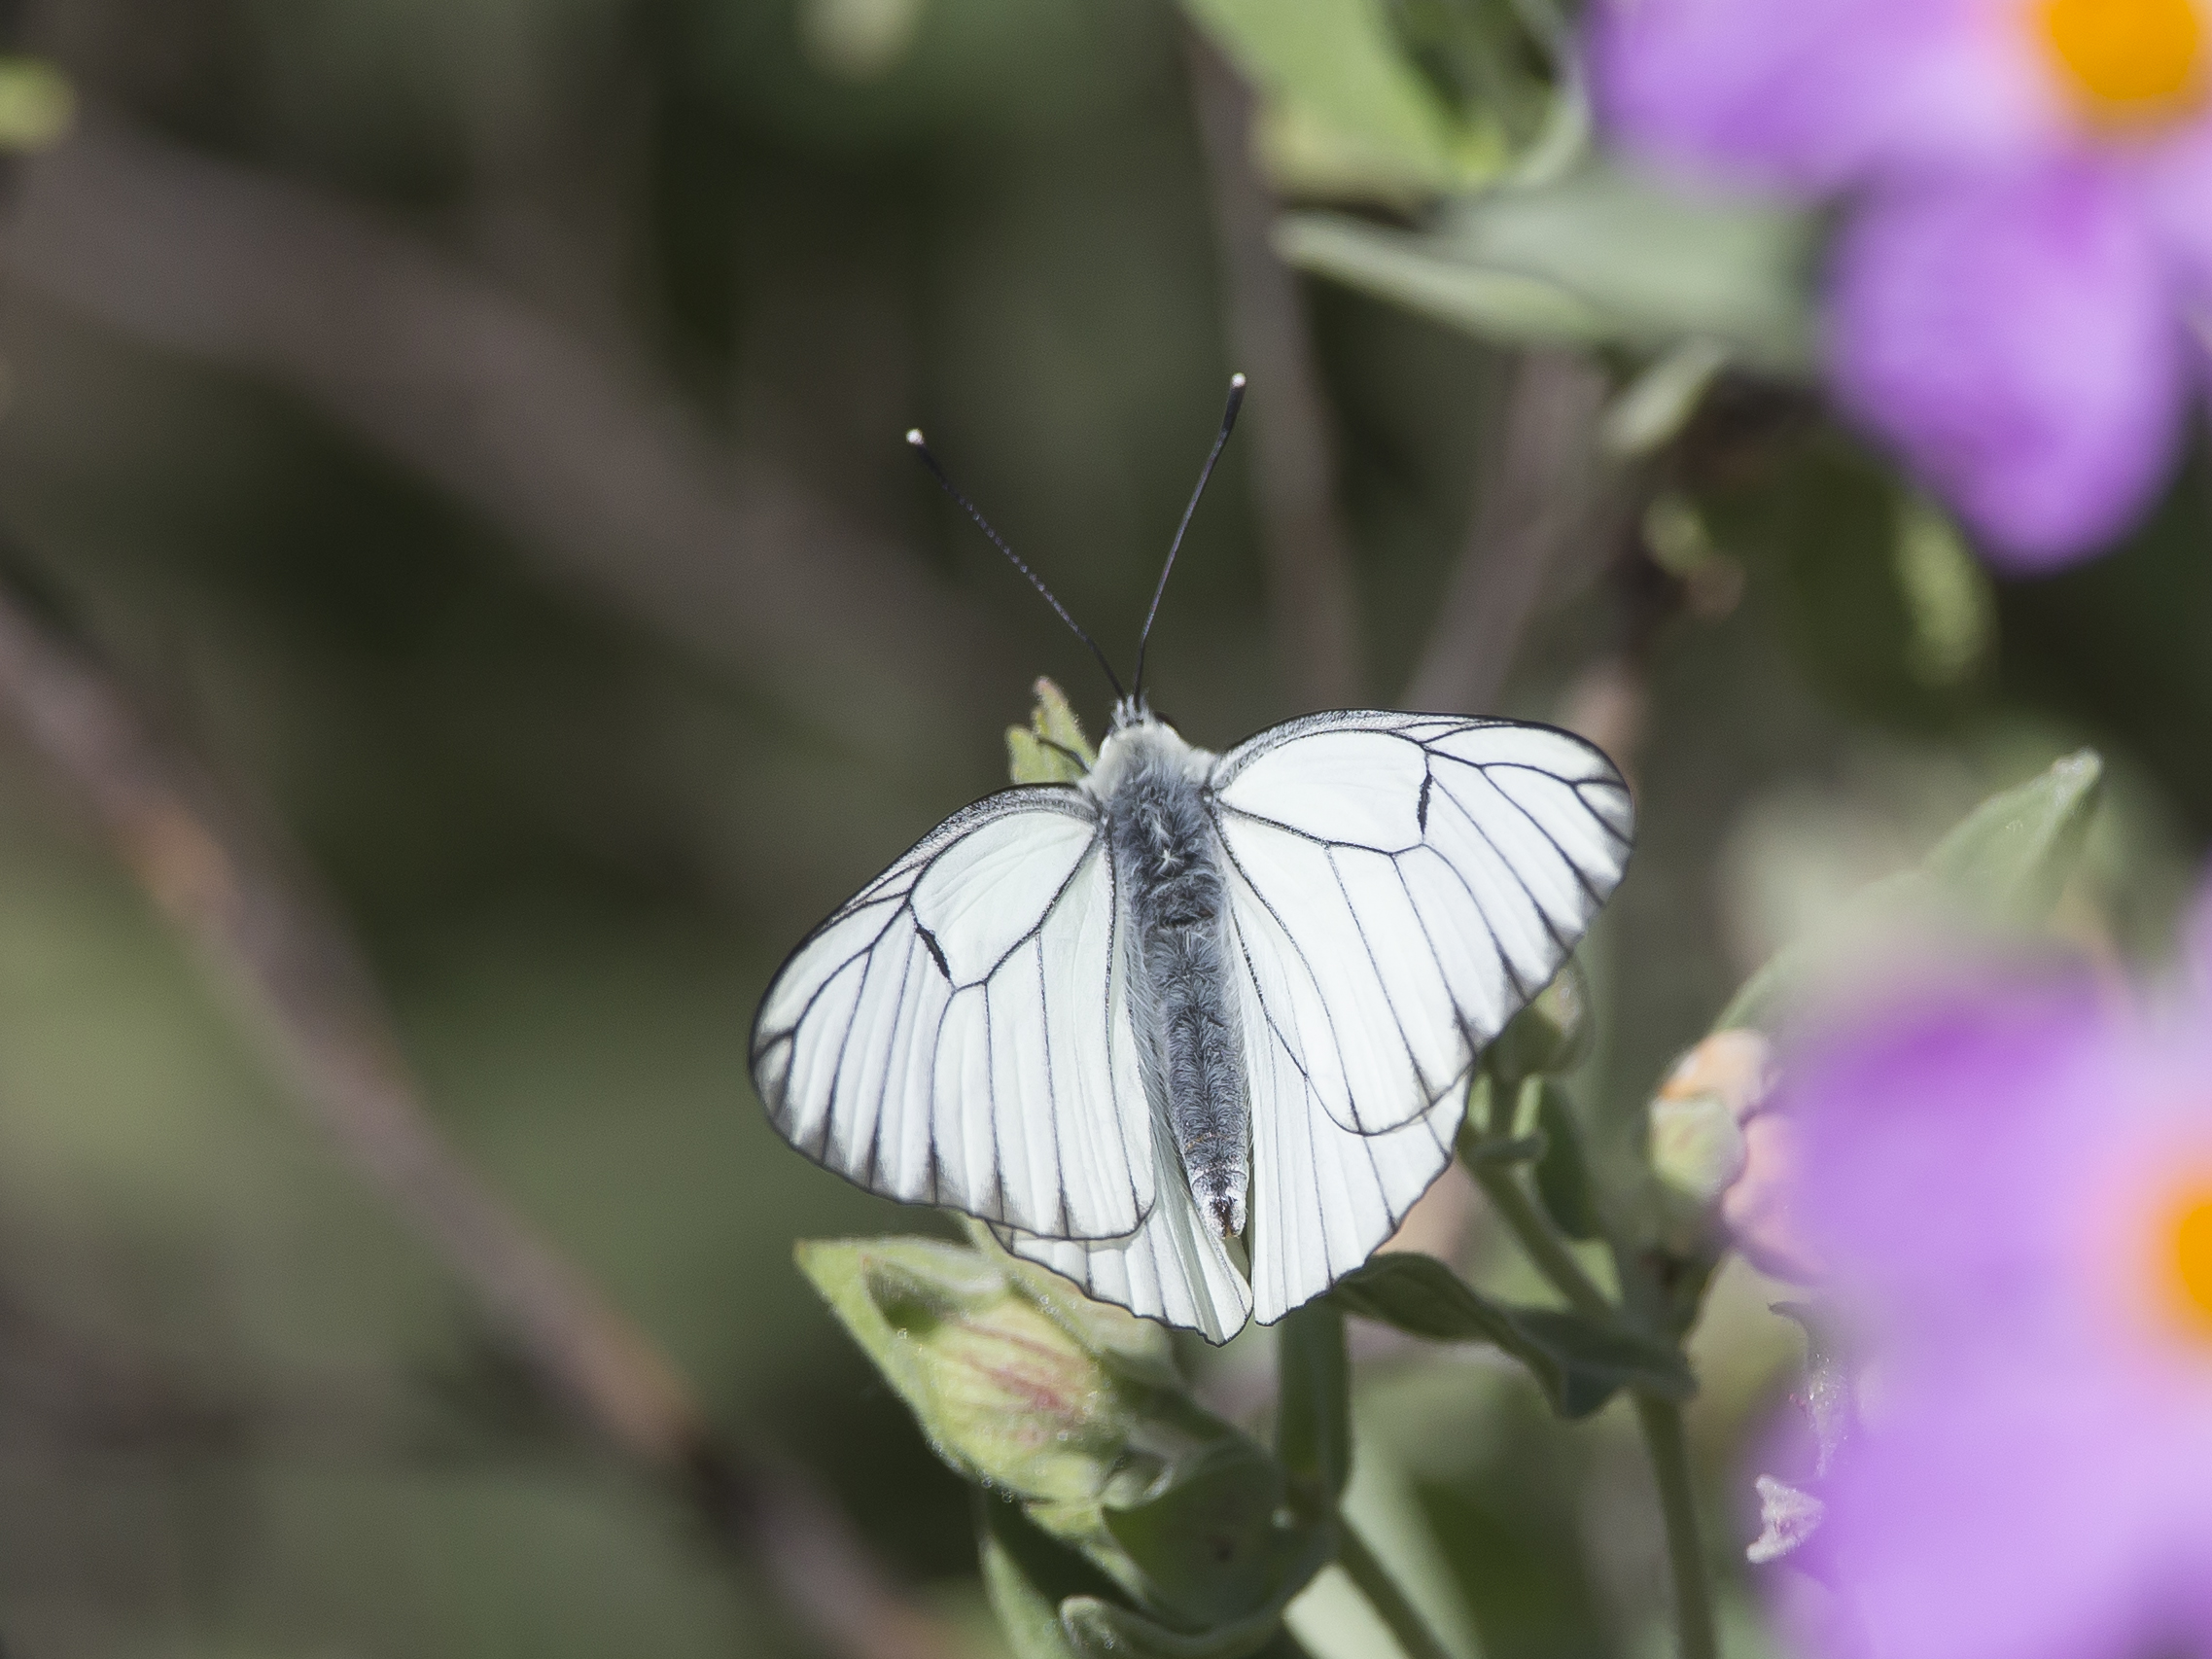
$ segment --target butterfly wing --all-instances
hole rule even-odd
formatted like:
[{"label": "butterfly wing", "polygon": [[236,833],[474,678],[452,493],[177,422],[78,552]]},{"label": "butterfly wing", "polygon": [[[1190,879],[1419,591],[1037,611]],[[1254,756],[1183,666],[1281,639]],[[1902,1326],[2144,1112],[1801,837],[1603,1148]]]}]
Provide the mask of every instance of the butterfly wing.
[{"label": "butterfly wing", "polygon": [[1027,1234],[1064,1239],[1129,1239],[1154,1211],[1156,1151],[1133,1040],[1112,989],[1120,971],[1112,871],[1095,807],[1079,790],[1042,786],[1001,792],[953,816],[821,926],[785,964],[763,1000],[752,1037],[752,1072],[776,1128],[803,1153],[885,1197],[951,1206]]},{"label": "butterfly wing", "polygon": [[1210,794],[1226,858],[1253,1115],[1252,1279],[1261,1321],[1276,1319],[1367,1257],[1448,1162],[1462,1105],[1460,1086],[1478,1052],[1558,971],[1624,871],[1633,834],[1633,809],[1621,776],[1594,746],[1552,728],[1445,717],[1349,711],[1310,717],[1260,734],[1215,763]]},{"label": "butterfly wing", "polygon": [[1041,1238],[1011,1229],[997,1229],[1002,1245],[1074,1282],[1095,1299],[1114,1303],[1139,1315],[1198,1331],[1215,1344],[1224,1343],[1244,1325],[1253,1310],[1253,1293],[1234,1264],[1223,1242],[1206,1225],[1190,1193],[1177,1153],[1164,1122],[1153,1119],[1158,1197],[1144,1223],[1125,1239],[1101,1241]]}]

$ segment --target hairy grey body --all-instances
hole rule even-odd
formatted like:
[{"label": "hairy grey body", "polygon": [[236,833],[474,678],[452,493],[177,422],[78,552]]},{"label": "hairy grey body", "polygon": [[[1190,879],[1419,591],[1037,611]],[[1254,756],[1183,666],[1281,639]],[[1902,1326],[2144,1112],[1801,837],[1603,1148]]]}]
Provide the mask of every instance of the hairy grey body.
[{"label": "hairy grey body", "polygon": [[1245,1231],[1249,1175],[1250,1120],[1243,1041],[1232,989],[1227,894],[1222,848],[1203,793],[1211,757],[1145,714],[1116,724],[1090,782],[1105,820],[1125,940],[1122,969],[1128,975],[1131,1013],[1147,1098],[1169,1126],[1192,1194],[1216,1231],[1225,1237]]}]

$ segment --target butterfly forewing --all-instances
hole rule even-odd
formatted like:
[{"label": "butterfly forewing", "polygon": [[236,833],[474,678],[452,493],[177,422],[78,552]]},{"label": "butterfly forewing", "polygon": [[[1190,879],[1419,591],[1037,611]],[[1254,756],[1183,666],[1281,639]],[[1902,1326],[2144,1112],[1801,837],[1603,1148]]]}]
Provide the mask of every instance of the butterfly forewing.
[{"label": "butterfly forewing", "polygon": [[[1218,761],[1211,780],[1219,831],[1233,872],[1231,902],[1248,956],[1262,1029],[1284,1052],[1302,1094],[1280,1110],[1320,1108],[1338,1128],[1370,1136],[1412,1125],[1456,1092],[1478,1051],[1558,970],[1624,871],[1633,812],[1620,776],[1595,748],[1565,732],[1495,722],[1350,711],[1306,718],[1261,734]],[[1255,1089],[1254,1117],[1278,1110]]]},{"label": "butterfly forewing", "polygon": [[948,820],[821,927],[787,962],[763,1002],[753,1038],[753,1069],[775,1124],[800,1150],[886,1197],[947,1204],[1026,1232],[1072,1238],[1128,1237],[1153,1209],[1156,1157],[1125,1015],[1116,1029],[1109,985],[1118,969],[1113,883],[1091,802],[1077,790],[1036,787],[995,794]]}]

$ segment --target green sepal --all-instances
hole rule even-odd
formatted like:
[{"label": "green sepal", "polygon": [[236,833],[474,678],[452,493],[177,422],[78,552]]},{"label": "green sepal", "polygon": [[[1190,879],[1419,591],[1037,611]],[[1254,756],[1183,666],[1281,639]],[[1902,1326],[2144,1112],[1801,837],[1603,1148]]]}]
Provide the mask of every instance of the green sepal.
[{"label": "green sepal", "polygon": [[1142,1501],[1180,1462],[1223,1439],[1248,1440],[1191,1402],[1140,1321],[1125,1313],[1049,1294],[1008,1258],[932,1240],[905,1239],[803,1242],[795,1251],[800,1267],[905,1404],[939,1457],[969,1481],[1019,1500],[1038,1528],[1084,1552],[1118,1583],[1135,1585],[1134,1573],[1104,1521],[1105,1504]]},{"label": "green sepal", "polygon": [[1072,1598],[1097,1598],[1111,1594],[1111,1585],[1079,1556],[1055,1543],[1029,1522],[1014,1501],[976,1490],[972,1498],[978,1539],[978,1557],[987,1597],[1015,1659],[1083,1659],[1062,1623],[1061,1605]]},{"label": "green sepal", "polygon": [[1567,1237],[1581,1242],[1598,1238],[1601,1230],[1594,1183],[1571,1101],[1562,1087],[1546,1079],[1537,1110],[1537,1134],[1545,1146],[1532,1170],[1534,1189],[1554,1224]]},{"label": "green sepal", "polygon": [[1348,1484],[1352,1461],[1349,1368],[1343,1312],[1325,1299],[1316,1299],[1291,1312],[1277,1325],[1278,1400],[1275,1440],[1276,1454],[1294,1487],[1315,1495],[1322,1511],[1333,1509]]},{"label": "green sepal", "polygon": [[1117,1306],[1089,1299],[1070,1281],[1004,1249],[986,1222],[963,1216],[961,1223],[976,1253],[992,1261],[1024,1295],[1081,1347],[1125,1377],[1175,1394],[1186,1386],[1175,1359],[1169,1329],[1157,1322],[1140,1318]]},{"label": "green sepal", "polygon": [[[986,1593],[1015,1659],[1245,1659],[1266,1648],[1281,1631],[1283,1608],[1305,1580],[1256,1610],[1198,1632],[1176,1629],[1119,1601],[1114,1587],[1087,1563],[1041,1533],[1011,1500],[978,1492],[974,1498],[979,1558]],[[1324,1561],[1328,1545],[1324,1539],[1314,1549],[1315,1571]]]},{"label": "green sepal", "polygon": [[1178,1461],[1140,1501],[1108,1503],[1104,1510],[1106,1528],[1142,1577],[1147,1600],[1179,1624],[1212,1632],[1270,1607],[1280,1609],[1334,1554],[1332,1510],[1303,1514],[1290,1501],[1285,1469],[1269,1452],[1241,1436],[1224,1437]]},{"label": "green sepal", "polygon": [[1557,1412],[1568,1419],[1586,1416],[1600,1408],[1618,1389],[1628,1387],[1677,1402],[1695,1394],[1695,1379],[1681,1354],[1671,1346],[1624,1327],[1560,1310],[1515,1307],[1485,1297],[1433,1258],[1407,1252],[1380,1255],[1338,1282],[1329,1295],[1342,1309],[1433,1341],[1485,1341],[1519,1359],[1530,1372]]}]

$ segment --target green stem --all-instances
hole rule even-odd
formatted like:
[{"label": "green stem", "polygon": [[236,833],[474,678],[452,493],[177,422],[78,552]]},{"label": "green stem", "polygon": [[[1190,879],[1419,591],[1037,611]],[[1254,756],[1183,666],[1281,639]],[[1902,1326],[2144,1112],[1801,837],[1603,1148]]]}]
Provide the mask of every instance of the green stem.
[{"label": "green stem", "polygon": [[1527,1256],[1547,1280],[1576,1311],[1596,1319],[1612,1320],[1617,1313],[1611,1301],[1586,1271],[1509,1166],[1480,1160],[1469,1161],[1476,1182]]},{"label": "green stem", "polygon": [[1338,1561],[1388,1630],[1408,1659],[1456,1659],[1450,1650],[1429,1627],[1428,1623],[1354,1530],[1348,1518],[1340,1518]]},{"label": "green stem", "polygon": [[1718,1659],[1719,1648],[1705,1574],[1682,1417],[1675,1404],[1638,1393],[1634,1397],[1640,1427],[1655,1475],[1665,1527],[1673,1590],[1680,1659]]}]

